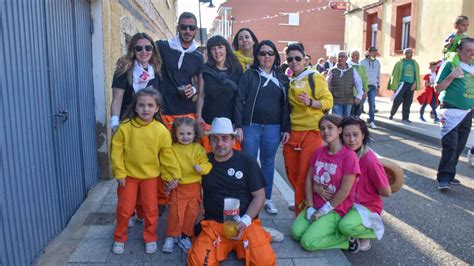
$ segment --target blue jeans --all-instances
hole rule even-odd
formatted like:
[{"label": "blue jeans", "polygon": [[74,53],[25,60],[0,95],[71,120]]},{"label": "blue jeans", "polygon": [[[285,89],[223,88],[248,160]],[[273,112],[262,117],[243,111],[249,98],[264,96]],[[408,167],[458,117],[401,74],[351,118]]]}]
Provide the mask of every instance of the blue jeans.
[{"label": "blue jeans", "polygon": [[374,85],[368,85],[367,100],[368,100],[369,108],[369,120],[370,122],[374,122],[375,106],[375,97],[377,93],[377,87]]},{"label": "blue jeans", "polygon": [[242,126],[243,134],[242,151],[247,154],[251,155],[255,159],[257,159],[259,148],[260,150],[260,161],[262,173],[265,179],[266,183],[265,191],[266,199],[271,199],[272,189],[273,185],[274,171],[276,153],[281,141],[281,125],[265,125],[252,123],[250,126]]},{"label": "blue jeans", "polygon": [[332,110],[332,114],[334,115],[338,115],[344,117],[349,116],[351,115],[352,105],[353,104],[334,104]]}]

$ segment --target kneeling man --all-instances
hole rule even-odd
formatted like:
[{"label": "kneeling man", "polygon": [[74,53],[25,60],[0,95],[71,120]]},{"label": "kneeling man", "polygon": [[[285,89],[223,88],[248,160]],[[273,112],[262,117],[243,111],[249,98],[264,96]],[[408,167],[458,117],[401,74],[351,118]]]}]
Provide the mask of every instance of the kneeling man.
[{"label": "kneeling man", "polygon": [[[230,251],[235,250],[238,259],[245,259],[247,265],[276,265],[276,257],[271,246],[271,236],[263,228],[257,216],[264,205],[265,199],[265,182],[259,166],[253,158],[233,149],[235,136],[231,121],[227,118],[215,118],[212,123],[210,135],[210,140],[212,151],[209,155],[209,160],[213,166],[212,172],[202,178],[203,196],[205,215],[201,223],[202,231],[195,239],[189,253],[188,260],[189,265],[218,265],[220,261],[224,261]],[[227,239],[224,234],[223,225],[224,198],[234,198],[240,200],[240,217],[236,217],[238,221],[237,228],[238,232],[237,236]]]}]

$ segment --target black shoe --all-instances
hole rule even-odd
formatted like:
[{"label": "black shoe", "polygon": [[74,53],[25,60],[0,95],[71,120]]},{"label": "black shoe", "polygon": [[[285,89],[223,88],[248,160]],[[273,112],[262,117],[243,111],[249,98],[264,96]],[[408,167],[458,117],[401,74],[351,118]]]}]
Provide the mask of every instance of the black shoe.
[{"label": "black shoe", "polygon": [[403,123],[413,123],[411,121],[407,119],[403,119],[402,122]]},{"label": "black shoe", "polygon": [[447,182],[439,182],[438,186],[438,190],[442,191],[446,191],[449,190],[449,187]]},{"label": "black shoe", "polygon": [[348,250],[350,253],[354,253],[354,254],[359,252],[360,250],[360,244],[358,239],[356,238],[350,237],[349,240],[349,245]]},{"label": "black shoe", "polygon": [[375,108],[374,113],[378,113],[380,111],[376,109]]},{"label": "black shoe", "polygon": [[389,118],[389,120],[393,120],[393,115],[390,115]]},{"label": "black shoe", "polygon": [[460,185],[461,183],[459,180],[454,178],[453,180],[449,181],[449,184],[454,185]]},{"label": "black shoe", "polygon": [[166,210],[166,205],[158,205],[159,213],[159,217],[161,217],[164,213]]}]

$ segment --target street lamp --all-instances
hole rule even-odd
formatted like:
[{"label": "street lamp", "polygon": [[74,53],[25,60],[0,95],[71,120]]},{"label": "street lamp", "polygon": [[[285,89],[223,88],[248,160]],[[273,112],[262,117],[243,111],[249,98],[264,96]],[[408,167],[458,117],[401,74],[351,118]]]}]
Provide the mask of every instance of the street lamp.
[{"label": "street lamp", "polygon": [[202,29],[201,12],[201,3],[209,3],[208,8],[213,8],[215,7],[212,2],[212,0],[198,0],[199,8],[199,33],[201,45],[203,45],[203,36]]}]

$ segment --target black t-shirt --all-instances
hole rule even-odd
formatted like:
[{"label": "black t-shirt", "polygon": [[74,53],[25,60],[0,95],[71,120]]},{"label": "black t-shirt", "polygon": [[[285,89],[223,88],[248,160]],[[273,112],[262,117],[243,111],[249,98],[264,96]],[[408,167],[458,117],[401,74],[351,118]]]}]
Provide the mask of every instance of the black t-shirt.
[{"label": "black t-shirt", "polygon": [[[214,76],[203,71],[203,78],[205,86],[205,94],[204,103],[202,111],[202,118],[207,124],[211,124],[213,119],[216,117],[224,117],[228,118],[234,123],[234,111],[235,99],[237,92],[237,90],[228,85],[222,83]],[[233,74],[231,69],[224,70],[220,70],[214,67],[210,67],[222,75],[226,75],[228,79],[230,79],[237,84],[241,75],[238,74]]]},{"label": "black t-shirt", "polygon": [[262,77],[261,82],[256,101],[252,118],[253,123],[268,125],[281,125],[282,121],[283,110],[284,100],[284,96],[283,92],[281,88],[271,81],[268,82],[267,86],[263,87],[264,82],[265,83],[266,79]]},{"label": "black t-shirt", "polygon": [[161,40],[156,42],[158,48],[163,61],[162,68],[162,85],[161,89],[164,103],[163,114],[168,115],[173,115],[195,113],[196,111],[196,103],[189,99],[185,99],[178,93],[177,86],[192,84],[192,77],[200,75],[204,59],[201,53],[197,51],[197,50],[191,53],[186,53],[185,55],[180,69],[178,69],[178,62],[181,52],[170,48],[167,40]]},{"label": "black t-shirt", "polygon": [[240,216],[245,214],[249,205],[253,198],[251,193],[263,188],[266,184],[260,169],[256,161],[252,157],[235,150],[233,156],[228,160],[224,162],[216,162],[212,153],[209,154],[209,159],[213,166],[211,172],[207,175],[203,176],[202,180],[203,194],[203,200],[206,220],[214,220],[221,223],[223,222],[224,198],[235,198],[240,200]]},{"label": "black t-shirt", "polygon": [[[120,75],[114,75],[112,83],[112,88],[125,90],[121,106],[120,114],[120,118],[122,119],[126,112],[127,112],[135,94],[134,88],[133,87],[129,82],[127,72],[124,73]],[[158,74],[159,73],[155,73],[155,77],[154,79],[149,81],[146,87],[150,86],[154,86],[152,87],[159,91],[160,85],[160,80]]]}]

